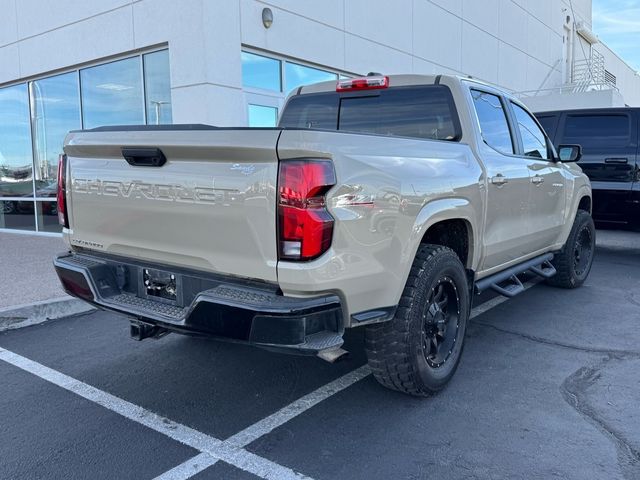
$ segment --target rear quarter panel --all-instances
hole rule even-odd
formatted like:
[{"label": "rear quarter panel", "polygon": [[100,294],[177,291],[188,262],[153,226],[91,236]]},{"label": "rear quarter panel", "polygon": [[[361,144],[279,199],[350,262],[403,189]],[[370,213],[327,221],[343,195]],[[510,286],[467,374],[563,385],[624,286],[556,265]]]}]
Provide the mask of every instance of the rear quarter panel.
[{"label": "rear quarter panel", "polygon": [[[278,283],[286,295],[303,296],[326,291],[342,296],[347,315],[378,308],[394,306],[398,303],[419,244],[428,227],[437,221],[455,218],[465,219],[473,231],[480,231],[479,224],[483,202],[479,182],[482,171],[469,146],[459,143],[318,131],[284,130],[279,140],[278,153],[281,160],[296,158],[328,158],[333,160],[338,184],[328,193],[327,204],[335,222],[333,241],[329,251],[315,261],[300,263],[279,261],[278,266]],[[473,251],[467,266],[472,269],[478,262],[477,254]]]}]

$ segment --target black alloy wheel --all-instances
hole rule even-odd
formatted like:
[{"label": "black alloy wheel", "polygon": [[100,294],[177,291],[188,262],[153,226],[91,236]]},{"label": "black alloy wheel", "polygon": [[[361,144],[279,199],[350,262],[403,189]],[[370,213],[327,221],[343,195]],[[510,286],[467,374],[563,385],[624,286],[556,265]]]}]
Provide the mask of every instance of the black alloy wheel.
[{"label": "black alloy wheel", "polygon": [[423,353],[428,364],[433,368],[438,368],[444,365],[450,358],[457,339],[460,327],[460,300],[456,286],[452,279],[448,277],[442,277],[430,292],[423,318]]}]

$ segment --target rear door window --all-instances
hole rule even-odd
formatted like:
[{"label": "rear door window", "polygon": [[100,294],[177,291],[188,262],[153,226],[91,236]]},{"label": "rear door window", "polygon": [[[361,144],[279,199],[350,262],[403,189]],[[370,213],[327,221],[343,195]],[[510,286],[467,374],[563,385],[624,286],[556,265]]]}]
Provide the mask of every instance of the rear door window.
[{"label": "rear door window", "polygon": [[629,116],[625,115],[605,114],[607,115],[567,115],[565,123],[562,144],[579,144],[585,149],[592,147],[623,147],[629,145],[631,135],[631,124]]},{"label": "rear door window", "polygon": [[512,139],[506,115],[501,99],[496,95],[478,90],[472,89],[471,92],[479,123],[483,140],[490,146],[501,153],[511,155],[515,153]]},{"label": "rear door window", "polygon": [[411,87],[398,87],[382,90],[375,90],[342,94],[331,92],[295,96],[290,99],[283,113],[280,123],[280,127],[329,129],[350,132],[439,140],[456,141],[461,137],[461,129],[450,90],[446,86],[436,85]]}]

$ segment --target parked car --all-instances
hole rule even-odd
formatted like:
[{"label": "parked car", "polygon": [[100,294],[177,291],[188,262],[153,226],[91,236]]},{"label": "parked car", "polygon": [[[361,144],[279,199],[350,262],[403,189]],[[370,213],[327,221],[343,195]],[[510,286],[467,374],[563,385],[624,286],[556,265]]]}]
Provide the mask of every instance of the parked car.
[{"label": "parked car", "polygon": [[566,143],[576,143],[582,146],[582,158],[578,163],[591,180],[593,192],[593,217],[596,222],[614,224],[628,224],[636,227],[640,226],[640,162],[638,158],[638,132],[639,124],[638,117],[640,109],[630,108],[605,108],[542,112],[535,114],[555,145]]},{"label": "parked car", "polygon": [[331,361],[341,356],[345,328],[366,327],[366,349],[372,371],[380,384],[415,396],[440,391],[453,375],[460,359],[474,294],[491,288],[509,298],[525,290],[517,275],[529,271],[562,288],[580,287],[589,273],[594,253],[595,232],[591,216],[590,181],[574,163],[580,156],[579,146],[561,146],[557,154],[533,115],[518,101],[495,87],[469,79],[447,76],[368,76],[300,87],[287,102],[278,128],[220,128],[198,125],[111,127],[69,133],[59,168],[58,212],[71,250],[55,259],[55,268],[66,291],[99,307],[132,316],[131,333],[137,339],[163,335],[169,331],[203,334],[293,353],[317,355]]},{"label": "parked car", "polygon": [[[0,196],[0,201],[2,201],[2,212],[5,214],[34,214],[35,204],[33,198],[33,192],[20,195],[20,196],[29,198],[24,200],[3,200]],[[36,198],[52,198],[52,201],[40,200],[39,204],[43,215],[57,216],[57,204],[55,198],[57,194],[57,188],[56,184],[46,183],[41,188],[37,188],[36,193]]]}]

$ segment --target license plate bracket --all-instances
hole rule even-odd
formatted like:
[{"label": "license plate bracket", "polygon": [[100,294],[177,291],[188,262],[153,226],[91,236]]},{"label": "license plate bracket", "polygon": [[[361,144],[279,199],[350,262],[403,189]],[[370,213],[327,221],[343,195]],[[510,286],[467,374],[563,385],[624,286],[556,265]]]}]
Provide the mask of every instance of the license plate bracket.
[{"label": "license plate bracket", "polygon": [[182,301],[182,281],[181,276],[171,272],[149,268],[141,268],[141,290],[144,297],[157,301],[174,305],[181,305]]}]

